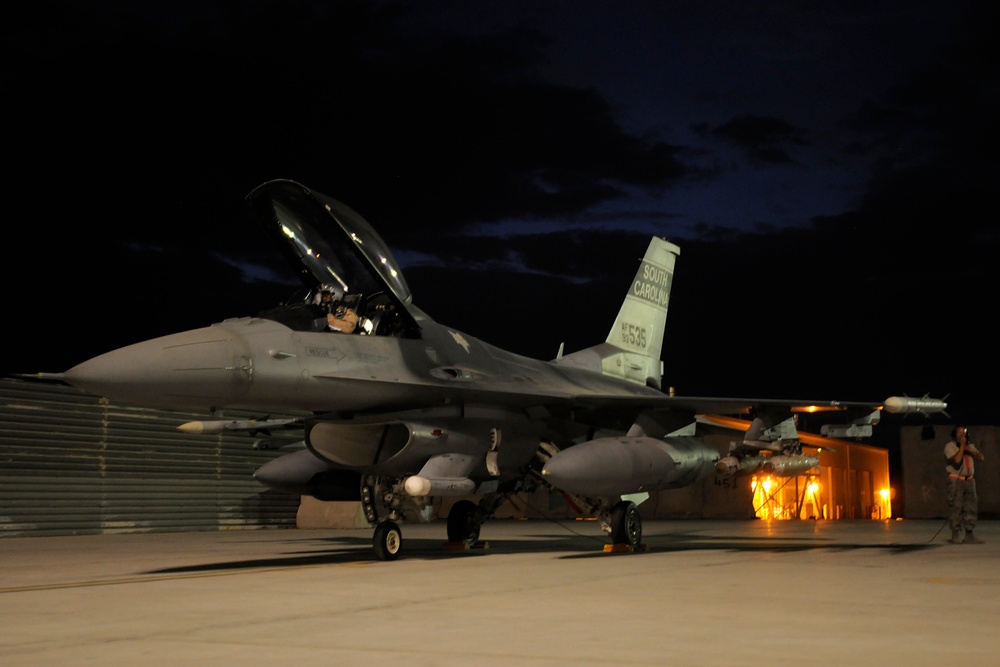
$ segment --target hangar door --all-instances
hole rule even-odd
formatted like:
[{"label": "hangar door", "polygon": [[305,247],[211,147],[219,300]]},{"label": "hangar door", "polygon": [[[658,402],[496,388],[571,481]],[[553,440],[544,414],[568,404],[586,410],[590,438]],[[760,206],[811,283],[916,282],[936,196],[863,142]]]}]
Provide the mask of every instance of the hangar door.
[{"label": "hangar door", "polygon": [[[294,527],[300,497],[268,490],[252,479],[252,471],[283,452],[273,449],[254,449],[254,438],[241,434],[190,435],[176,430],[179,423],[210,418],[207,414],[120,406],[62,385],[2,377],[0,381],[0,536],[57,535]],[[231,410],[224,418],[256,418],[260,416]]]}]

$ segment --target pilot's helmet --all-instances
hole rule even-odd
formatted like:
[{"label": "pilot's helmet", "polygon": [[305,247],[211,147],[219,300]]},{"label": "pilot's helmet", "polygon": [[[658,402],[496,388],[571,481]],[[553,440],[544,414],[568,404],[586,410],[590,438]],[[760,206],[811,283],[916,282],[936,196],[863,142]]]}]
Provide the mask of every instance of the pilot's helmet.
[{"label": "pilot's helmet", "polygon": [[315,290],[311,302],[317,305],[328,304],[337,300],[337,293],[332,286],[325,284],[321,284]]}]

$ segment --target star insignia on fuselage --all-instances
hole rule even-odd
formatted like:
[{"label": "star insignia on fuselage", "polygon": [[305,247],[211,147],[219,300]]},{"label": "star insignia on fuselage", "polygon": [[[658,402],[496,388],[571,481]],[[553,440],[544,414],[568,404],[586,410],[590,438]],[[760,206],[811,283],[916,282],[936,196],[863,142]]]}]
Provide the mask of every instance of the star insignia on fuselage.
[{"label": "star insignia on fuselage", "polygon": [[467,340],[459,332],[449,331],[450,335],[452,336],[456,343],[463,347],[463,348],[468,354],[469,350],[469,344]]}]

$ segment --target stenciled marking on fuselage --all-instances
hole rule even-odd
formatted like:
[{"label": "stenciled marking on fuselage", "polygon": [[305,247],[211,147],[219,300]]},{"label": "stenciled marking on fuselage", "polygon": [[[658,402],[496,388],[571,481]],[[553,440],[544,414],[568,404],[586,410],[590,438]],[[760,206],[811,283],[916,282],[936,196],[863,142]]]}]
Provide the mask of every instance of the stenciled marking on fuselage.
[{"label": "stenciled marking on fuselage", "polygon": [[643,261],[632,287],[632,295],[660,307],[664,308],[668,305],[672,273]]},{"label": "stenciled marking on fuselage", "polygon": [[307,347],[306,352],[309,357],[333,359],[334,360],[339,361],[346,357],[345,353],[335,348],[323,348]]},{"label": "stenciled marking on fuselage", "polygon": [[384,363],[388,361],[389,357],[385,356],[368,353],[357,353],[353,358],[362,363],[375,365]]}]

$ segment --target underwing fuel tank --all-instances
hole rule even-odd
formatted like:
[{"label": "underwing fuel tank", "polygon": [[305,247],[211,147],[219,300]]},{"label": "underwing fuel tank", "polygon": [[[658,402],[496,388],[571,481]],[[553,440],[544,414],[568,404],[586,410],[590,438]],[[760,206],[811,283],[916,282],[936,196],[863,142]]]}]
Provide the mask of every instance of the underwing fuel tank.
[{"label": "underwing fuel tank", "polygon": [[570,447],[555,454],[544,466],[541,473],[551,485],[567,492],[585,496],[611,496],[626,495],[639,492],[682,487],[695,482],[712,472],[720,457],[719,452],[696,438],[684,437],[670,437],[659,439],[646,436],[619,436],[600,438]]},{"label": "underwing fuel tank", "polygon": [[258,468],[253,475],[254,479],[274,490],[286,493],[311,496],[323,501],[355,501],[360,499],[361,476],[356,472],[332,469],[323,461],[307,450],[301,450],[274,459]]}]

